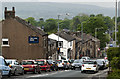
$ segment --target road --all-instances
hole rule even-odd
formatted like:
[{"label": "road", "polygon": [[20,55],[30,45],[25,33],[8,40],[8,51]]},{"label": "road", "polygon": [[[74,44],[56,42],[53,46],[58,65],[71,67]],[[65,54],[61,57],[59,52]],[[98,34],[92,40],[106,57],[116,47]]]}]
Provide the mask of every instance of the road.
[{"label": "road", "polygon": [[74,70],[63,70],[48,72],[42,72],[42,74],[35,74],[29,73],[22,75],[12,76],[9,78],[6,76],[1,79],[69,79],[67,78],[72,79],[106,79],[107,75],[107,73],[108,69],[100,70],[98,71],[100,72],[94,73],[90,72],[84,73],[80,73],[82,72],[78,69]]}]

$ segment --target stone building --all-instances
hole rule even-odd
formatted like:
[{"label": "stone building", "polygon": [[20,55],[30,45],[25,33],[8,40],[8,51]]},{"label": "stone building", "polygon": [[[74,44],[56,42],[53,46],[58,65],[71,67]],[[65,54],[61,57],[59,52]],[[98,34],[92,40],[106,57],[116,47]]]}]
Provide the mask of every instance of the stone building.
[{"label": "stone building", "polygon": [[27,22],[19,17],[17,16],[15,16],[15,9],[13,6],[12,11],[8,11],[6,6],[5,8],[5,13],[4,11],[5,20],[2,21],[2,55],[6,58],[16,59],[20,60],[27,59],[31,59],[44,58],[48,58],[48,34],[47,34],[40,29],[34,26],[33,26],[28,22]]}]

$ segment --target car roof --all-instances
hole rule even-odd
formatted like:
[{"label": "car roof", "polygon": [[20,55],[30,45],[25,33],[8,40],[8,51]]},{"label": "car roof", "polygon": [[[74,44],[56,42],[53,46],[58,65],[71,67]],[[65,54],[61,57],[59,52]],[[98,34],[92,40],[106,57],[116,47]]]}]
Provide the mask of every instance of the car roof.
[{"label": "car roof", "polygon": [[33,61],[34,62],[36,60],[21,60],[24,61]]}]

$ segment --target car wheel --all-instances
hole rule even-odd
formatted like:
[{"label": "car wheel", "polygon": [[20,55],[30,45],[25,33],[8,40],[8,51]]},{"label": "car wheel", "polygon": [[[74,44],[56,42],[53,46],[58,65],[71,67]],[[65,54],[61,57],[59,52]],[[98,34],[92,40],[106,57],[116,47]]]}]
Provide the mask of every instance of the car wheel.
[{"label": "car wheel", "polygon": [[9,77],[11,77],[11,71],[10,69],[8,76]]},{"label": "car wheel", "polygon": [[24,71],[24,75],[25,74],[28,72]]},{"label": "car wheel", "polygon": [[41,70],[37,73],[41,74]]},{"label": "car wheel", "polygon": [[32,73],[36,74],[37,73],[37,69],[34,69],[34,72]]},{"label": "car wheel", "polygon": [[13,74],[14,75],[16,75],[17,71],[16,73],[16,68]]},{"label": "car wheel", "polygon": [[22,69],[21,75],[24,75],[24,69]]}]

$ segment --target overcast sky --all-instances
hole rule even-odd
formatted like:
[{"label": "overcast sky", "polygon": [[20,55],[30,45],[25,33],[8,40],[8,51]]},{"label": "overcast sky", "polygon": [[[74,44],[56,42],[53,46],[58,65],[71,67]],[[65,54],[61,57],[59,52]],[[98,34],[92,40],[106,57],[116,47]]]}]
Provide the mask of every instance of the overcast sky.
[{"label": "overcast sky", "polygon": [[[115,7],[115,2],[116,0],[0,0],[3,2],[64,2],[71,3],[75,3],[80,4],[78,3],[83,4],[95,5],[103,7],[112,7],[110,8],[114,7],[113,8]],[[120,0],[118,0],[116,1],[120,1]]]}]

